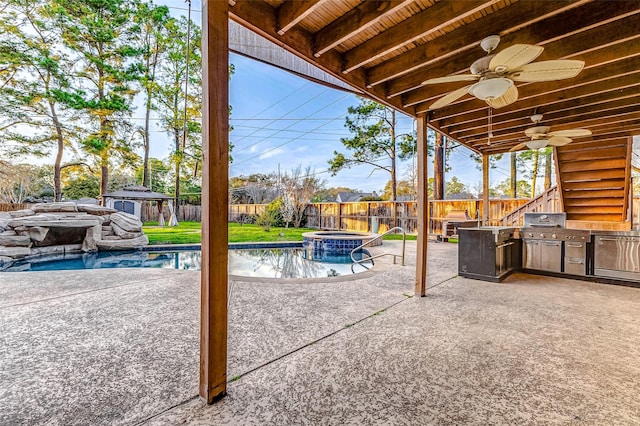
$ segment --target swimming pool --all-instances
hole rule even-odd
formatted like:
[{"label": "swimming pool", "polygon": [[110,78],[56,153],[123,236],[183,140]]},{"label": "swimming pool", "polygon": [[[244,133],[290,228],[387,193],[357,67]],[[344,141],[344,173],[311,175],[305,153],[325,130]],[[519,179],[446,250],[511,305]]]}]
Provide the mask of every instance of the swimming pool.
[{"label": "swimming pool", "polygon": [[[232,275],[252,277],[281,278],[316,278],[347,275],[365,271],[373,265],[370,261],[361,266],[355,266],[352,271],[352,263],[349,256],[328,256],[322,253],[313,253],[300,248],[263,248],[259,249],[237,249],[229,250],[229,270]],[[40,257],[15,262],[2,271],[9,272],[47,271],[87,269],[122,268],[163,268],[187,270],[201,270],[201,252],[197,250],[172,250],[170,251],[143,251],[109,252],[68,254],[64,256]],[[357,253],[355,258],[359,260],[363,254]]]}]

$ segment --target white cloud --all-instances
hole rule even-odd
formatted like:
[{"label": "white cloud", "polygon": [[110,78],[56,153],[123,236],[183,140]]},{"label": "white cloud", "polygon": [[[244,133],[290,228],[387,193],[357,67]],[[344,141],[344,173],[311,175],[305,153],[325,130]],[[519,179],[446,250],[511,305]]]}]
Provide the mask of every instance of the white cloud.
[{"label": "white cloud", "polygon": [[281,148],[276,148],[278,149],[269,150],[264,152],[259,156],[259,160],[262,160],[276,156],[285,152],[285,150]]}]

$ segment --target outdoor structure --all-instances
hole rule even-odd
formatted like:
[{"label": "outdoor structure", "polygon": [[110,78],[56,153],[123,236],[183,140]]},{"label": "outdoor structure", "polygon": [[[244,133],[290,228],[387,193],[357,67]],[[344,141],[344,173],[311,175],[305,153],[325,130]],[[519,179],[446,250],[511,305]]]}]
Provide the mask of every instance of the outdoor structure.
[{"label": "outdoor structure", "polygon": [[73,202],[36,203],[28,209],[18,210],[0,214],[0,270],[9,265],[16,259],[49,255],[55,255],[63,258],[70,254],[114,250],[140,249],[149,243],[148,239],[142,230],[142,223],[136,216],[107,207],[90,204],[77,204]]},{"label": "outdoor structure", "polygon": [[170,226],[178,225],[174,214],[173,207],[171,203],[172,197],[167,195],[151,191],[150,189],[140,186],[130,186],[114,192],[103,194],[102,198],[105,206],[134,215],[141,219],[141,202],[148,201],[156,201],[158,210],[158,226],[164,226],[163,205],[164,201],[168,201],[169,208],[171,213]]},{"label": "outdoor structure", "polygon": [[[569,144],[554,147],[560,200],[568,219],[592,226],[605,223],[627,228],[630,180],[631,137],[640,133],[640,33],[640,1],[597,2],[593,1],[526,1],[496,0],[432,1],[423,0],[373,1],[349,0],[337,1],[232,0],[203,2],[203,77],[204,103],[203,126],[203,246],[200,396],[209,402],[224,395],[226,387],[227,289],[227,191],[217,190],[228,186],[228,22],[229,18],[336,77],[370,98],[417,118],[418,153],[418,240],[415,294],[425,296],[427,247],[426,134],[428,126],[483,155],[484,207],[481,219],[486,222],[488,215],[489,155],[503,153],[527,143],[540,148],[550,142],[552,134],[584,127],[593,133]],[[509,49],[496,67],[486,58],[469,73],[469,67],[485,55],[479,43],[490,35],[500,35],[497,53]],[[584,69],[567,70],[566,62],[537,67],[536,63],[549,60],[584,61]],[[531,125],[530,116],[545,114],[540,124],[545,129],[533,136],[523,133]],[[444,77],[438,84],[423,84],[428,80]]]}]

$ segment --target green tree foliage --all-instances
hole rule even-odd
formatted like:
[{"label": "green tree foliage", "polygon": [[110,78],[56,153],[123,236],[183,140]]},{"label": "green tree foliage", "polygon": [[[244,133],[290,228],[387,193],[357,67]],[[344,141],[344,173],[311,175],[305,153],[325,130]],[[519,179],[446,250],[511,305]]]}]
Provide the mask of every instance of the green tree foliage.
[{"label": "green tree foliage", "polygon": [[0,137],[9,143],[4,146],[6,155],[24,155],[45,156],[54,153],[53,185],[55,200],[61,200],[61,173],[62,161],[65,148],[70,146],[71,132],[78,133],[69,120],[65,121],[59,113],[66,111],[61,106],[59,100],[71,93],[69,78],[71,63],[67,53],[60,49],[61,38],[52,16],[52,11],[45,2],[34,0],[8,0],[0,10],[0,103]]},{"label": "green tree foliage", "polygon": [[[401,180],[397,182],[396,191],[396,196],[406,196],[413,197],[415,193],[415,189],[413,183],[407,180]],[[385,186],[383,193],[381,197],[384,200],[390,200],[392,196],[392,182],[390,179]]]},{"label": "green tree foliage", "polygon": [[78,110],[86,118],[85,126],[90,126],[87,136],[82,139],[82,148],[99,163],[101,170],[101,193],[107,192],[110,162],[113,154],[128,162],[134,160],[132,133],[128,119],[131,115],[133,98],[136,92],[133,85],[139,78],[142,68],[139,58],[140,50],[135,44],[136,31],[140,30],[133,20],[135,10],[133,0],[51,0],[51,10],[55,13],[65,46],[70,50],[77,60],[73,75],[77,80],[77,87],[82,91],[72,94],[67,94],[64,100],[66,104]]},{"label": "green tree foliage", "polygon": [[342,138],[341,141],[349,153],[345,154],[334,151],[334,156],[329,161],[329,169],[334,177],[340,170],[357,165],[369,165],[378,170],[386,171],[391,175],[392,187],[392,200],[396,199],[396,160],[410,157],[415,151],[416,140],[413,134],[396,134],[396,111],[364,98],[359,98],[360,104],[354,107],[349,107],[345,125],[354,136],[350,138]]},{"label": "green tree foliage", "polygon": [[[150,158],[148,168],[149,178],[147,187],[149,187],[152,191],[162,193],[167,193],[170,181],[171,166],[156,158]],[[136,170],[136,181],[141,183],[144,170],[143,165]]]},{"label": "green tree foliage", "polygon": [[445,182],[445,191],[448,198],[453,195],[464,195],[462,196],[470,195],[470,191],[468,187],[463,183],[455,176],[453,176]]},{"label": "green tree foliage", "polygon": [[271,227],[281,227],[285,226],[285,221],[282,214],[283,208],[284,210],[283,203],[284,205],[282,198],[278,197],[278,198],[268,204],[264,212],[258,215],[256,219],[256,224],[262,227],[266,231],[270,231]]},{"label": "green tree foliage", "polygon": [[[512,188],[511,179],[507,178],[496,185],[492,188],[492,196],[505,197],[512,197]],[[517,180],[516,187],[517,191],[517,195],[521,197],[527,197],[531,192],[531,184],[526,180]]]},{"label": "green tree foliage", "polygon": [[141,2],[136,4],[136,8],[134,16],[134,22],[139,28],[137,32],[139,35],[136,41],[141,53],[143,68],[139,78],[139,83],[145,98],[144,102],[145,114],[144,127],[139,130],[143,137],[143,168],[141,181],[143,186],[149,187],[149,173],[150,125],[151,112],[154,106],[153,101],[156,91],[156,72],[163,53],[172,40],[166,36],[166,25],[170,17],[169,8],[165,6],[157,6],[152,3]]},{"label": "green tree foliage", "polygon": [[[200,29],[194,24],[189,22],[184,16],[179,19],[169,19],[165,25],[167,37],[173,42],[168,45],[158,70],[156,87],[157,95],[155,101],[162,128],[171,137],[174,146],[172,157],[175,175],[174,180],[176,213],[179,207],[178,201],[180,197],[180,184],[183,176],[193,170],[192,176],[198,176],[198,163],[201,157],[201,116],[202,95],[201,86],[202,82],[200,46]],[[188,28],[190,32],[190,46],[187,46],[187,34]],[[185,81],[188,77],[187,93],[185,93]]]},{"label": "green tree foliage", "polygon": [[82,198],[97,198],[100,194],[100,179],[96,176],[92,174],[87,174],[70,178],[66,183],[63,189],[65,198],[76,200]]}]

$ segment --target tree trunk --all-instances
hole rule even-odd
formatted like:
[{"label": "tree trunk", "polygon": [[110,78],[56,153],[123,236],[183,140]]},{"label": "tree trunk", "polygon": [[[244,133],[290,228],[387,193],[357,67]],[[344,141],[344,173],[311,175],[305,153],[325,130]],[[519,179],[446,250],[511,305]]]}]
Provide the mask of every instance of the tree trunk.
[{"label": "tree trunk", "polygon": [[179,210],[180,184],[180,169],[181,159],[182,153],[180,147],[181,142],[180,139],[180,129],[174,129],[175,153],[175,193],[174,204],[175,214],[178,218]]},{"label": "tree trunk", "polygon": [[544,187],[545,191],[549,189],[551,186],[552,154],[551,149],[547,149],[546,153],[545,154],[545,168],[544,183]]},{"label": "tree trunk", "polygon": [[54,103],[50,101],[49,104],[56,131],[57,149],[54,166],[54,201],[61,201],[62,196],[61,189],[61,164],[63,155],[64,145],[64,140],[60,123],[56,112]]},{"label": "tree trunk", "polygon": [[149,131],[150,123],[151,99],[151,91],[149,88],[147,91],[147,98],[145,116],[145,123],[143,139],[144,139],[144,148],[143,171],[143,179],[142,186],[146,187],[150,189],[149,174],[149,150],[150,148],[149,143],[150,129]]},{"label": "tree trunk", "polygon": [[532,182],[531,197],[535,197],[535,195],[537,179],[539,163],[539,152],[537,149],[534,153],[533,158],[532,178]]},{"label": "tree trunk", "polygon": [[517,198],[517,162],[516,153],[512,151],[510,161],[511,159],[511,197],[513,198]]},{"label": "tree trunk", "polygon": [[[150,138],[150,114],[152,103],[152,98],[153,92],[151,84],[148,83],[147,92],[147,96],[145,116],[144,141],[143,184],[144,187],[151,189],[149,162]],[[147,60],[147,69],[150,69],[149,78],[151,82],[155,82],[155,73],[158,55],[158,49],[156,48],[154,52],[154,61]]]},{"label": "tree trunk", "polygon": [[101,195],[106,194],[108,191],[108,173],[109,175],[108,159],[104,157],[102,157],[101,172]]},{"label": "tree trunk", "polygon": [[396,202],[397,196],[397,190],[396,167],[396,142],[395,127],[396,123],[395,118],[395,110],[391,109],[391,139],[392,143],[391,152],[391,169],[392,191],[392,201]]},{"label": "tree trunk", "polygon": [[435,148],[434,153],[434,200],[444,200],[444,155],[443,136],[440,132],[436,132]]}]

